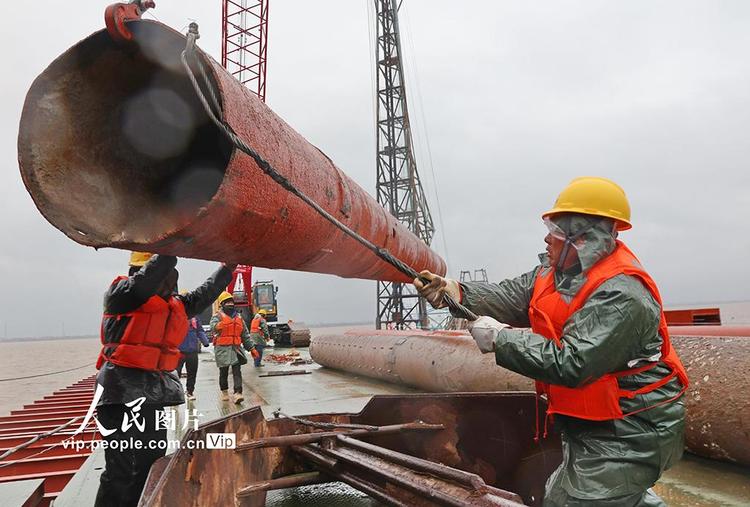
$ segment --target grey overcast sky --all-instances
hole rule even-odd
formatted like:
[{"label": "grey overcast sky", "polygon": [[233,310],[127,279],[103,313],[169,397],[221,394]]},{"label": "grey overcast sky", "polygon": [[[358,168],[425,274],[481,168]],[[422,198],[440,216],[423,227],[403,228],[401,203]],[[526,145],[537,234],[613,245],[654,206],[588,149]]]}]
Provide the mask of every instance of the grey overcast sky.
[{"label": "grey overcast sky", "polygon": [[[621,236],[636,252],[658,282],[667,304],[748,300],[750,193],[750,1],[482,1],[404,0],[401,15],[409,97],[416,138],[418,164],[439,229],[434,245],[443,256],[447,244],[450,273],[486,266],[491,279],[510,277],[533,268],[545,232],[539,216],[568,181],[578,175],[604,175],[622,184],[632,203],[634,228]],[[128,253],[115,250],[95,251],[72,242],[42,218],[22,184],[16,160],[17,130],[23,99],[33,79],[60,53],[103,25],[105,2],[37,0],[0,16],[0,35],[5,67],[0,104],[0,336],[52,336],[97,333],[103,293],[110,280],[125,269]],[[371,193],[375,183],[372,61],[367,0],[270,0],[267,104]],[[258,270],[255,277],[278,282],[283,315],[310,322],[373,320],[375,283],[291,272]],[[183,31],[192,19],[200,23],[202,48],[219,58],[221,0],[160,0],[154,14],[159,20]],[[212,263],[180,260],[181,287],[194,287],[213,269]]]}]

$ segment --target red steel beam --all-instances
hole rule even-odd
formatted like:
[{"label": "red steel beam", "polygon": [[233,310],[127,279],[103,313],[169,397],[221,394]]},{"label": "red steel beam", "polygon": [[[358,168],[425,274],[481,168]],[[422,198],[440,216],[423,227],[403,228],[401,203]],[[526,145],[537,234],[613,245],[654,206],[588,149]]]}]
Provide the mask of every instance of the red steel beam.
[{"label": "red steel beam", "polygon": [[71,406],[78,405],[86,403],[90,403],[93,395],[83,396],[71,397],[61,396],[57,397],[53,396],[48,398],[46,397],[36,402],[37,403],[44,406],[51,405],[55,405],[66,404],[67,406]]},{"label": "red steel beam", "polygon": [[0,476],[0,483],[5,482],[11,482],[32,479],[44,478],[44,489],[45,493],[55,493],[55,497],[60,492],[78,470],[79,467],[50,472],[43,472],[26,474],[9,476]]},{"label": "red steel beam", "polygon": [[71,406],[61,405],[50,407],[31,406],[35,408],[27,408],[10,411],[10,416],[19,416],[24,415],[29,416],[33,415],[46,416],[65,416],[72,417],[86,413],[89,407],[88,405]]},{"label": "red steel beam", "polygon": [[[34,416],[30,417],[20,416],[8,416],[4,417],[0,417],[0,432],[7,430],[14,429],[49,427],[51,429],[59,426],[69,421],[74,417],[46,417]],[[78,421],[79,425],[82,421]]]},{"label": "red steel beam", "polygon": [[[313,210],[267,177],[250,157],[232,147],[206,116],[179,61],[186,38],[161,23],[143,20],[127,24],[137,44],[125,46],[114,43],[105,31],[94,33],[61,55],[34,82],[25,100],[18,139],[19,163],[23,180],[37,207],[47,220],[76,242],[93,247],[112,247],[272,268],[333,274],[345,277],[409,283],[408,278],[320,217]],[[302,137],[209,56],[199,51],[227,122],[235,132],[290,181],[340,221],[417,270],[426,269],[443,275],[446,263],[342,171],[325,154]]]},{"label": "red steel beam", "polygon": [[69,396],[75,396],[80,395],[93,394],[93,387],[77,387],[75,388],[58,390],[53,392],[54,395]]},{"label": "red steel beam", "polygon": [[[14,435],[0,436],[0,452],[4,452],[28,441],[36,434],[23,433]],[[51,435],[31,445],[33,446],[42,446],[48,444],[56,444],[72,437],[72,432]],[[76,440],[80,440],[91,441],[93,436],[99,432],[95,429],[86,429],[77,436]],[[95,441],[99,438],[93,438]]]},{"label": "red steel beam", "polygon": [[32,441],[49,431],[60,427],[71,419],[84,416],[93,397],[94,376],[91,376],[29,405],[30,409],[14,411],[8,416],[0,417],[0,455],[8,451],[14,452],[0,462],[0,482],[9,482],[37,478],[43,478],[44,497],[41,506],[47,506],[60,492],[92,452],[87,446],[81,449],[62,445],[65,440],[90,443],[101,438],[92,421],[81,434],[72,436],[80,420],[72,427],[64,429],[57,433]]},{"label": "red steel beam", "polygon": [[1,462],[5,465],[1,470],[3,476],[13,476],[33,474],[44,474],[61,470],[77,469],[80,468],[91,453],[90,452],[77,454],[70,451],[67,455],[59,456],[49,456],[44,455],[38,458],[27,458]]},{"label": "red steel beam", "polygon": [[[11,456],[14,461],[32,457],[43,451],[45,452],[38,455],[47,458],[58,457],[56,458],[74,455],[85,455],[87,456],[91,454],[88,445],[79,451],[74,445],[65,446],[61,442],[56,444],[40,445],[41,446],[33,445],[15,452]],[[7,449],[0,447],[0,453],[4,453]],[[79,439],[76,441],[83,441],[87,444],[90,442]]]}]

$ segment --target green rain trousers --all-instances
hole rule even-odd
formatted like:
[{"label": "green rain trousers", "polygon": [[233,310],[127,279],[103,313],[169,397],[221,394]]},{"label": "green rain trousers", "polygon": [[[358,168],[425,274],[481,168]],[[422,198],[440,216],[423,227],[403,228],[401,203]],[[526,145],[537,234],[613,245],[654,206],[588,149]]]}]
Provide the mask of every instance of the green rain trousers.
[{"label": "green rain trousers", "polygon": [[[679,399],[621,419],[601,422],[556,415],[553,423],[562,435],[563,462],[547,481],[544,505],[549,507],[586,505],[627,507],[666,505],[650,490],[662,473],[680,459],[684,444],[684,401]],[[634,277],[619,275],[603,283],[564,325],[561,349],[552,341],[527,329],[504,329],[495,335],[496,361],[498,365],[543,382],[575,387],[608,373],[643,365],[645,361],[658,361],[662,340],[658,333],[660,308],[646,288]],[[526,328],[530,325],[528,311],[537,271],[551,269],[546,256],[540,256],[541,264],[529,273],[495,284],[475,282],[461,284],[463,304],[479,315],[487,315],[517,328]],[[588,229],[577,245],[579,264],[564,272],[555,272],[556,289],[564,298],[571,299],[585,282],[588,269],[599,260],[611,253],[615,245],[610,221],[571,214],[555,220],[566,232],[573,234]],[[623,414],[651,406],[674,397],[681,391],[680,381],[675,378],[660,389],[629,399],[621,399]],[[663,378],[670,371],[662,363],[648,371],[620,379],[620,388],[633,390]]]}]

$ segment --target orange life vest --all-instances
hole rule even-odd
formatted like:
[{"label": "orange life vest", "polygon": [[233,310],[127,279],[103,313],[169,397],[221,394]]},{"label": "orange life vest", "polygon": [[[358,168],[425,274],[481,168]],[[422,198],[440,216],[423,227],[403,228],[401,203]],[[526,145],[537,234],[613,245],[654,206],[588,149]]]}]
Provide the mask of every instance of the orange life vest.
[{"label": "orange life vest", "polygon": [[[599,421],[617,419],[651,408],[656,405],[641,408],[634,412],[623,413],[619,402],[621,398],[632,398],[659,388],[677,376],[683,387],[678,395],[658,404],[671,402],[683,394],[689,384],[687,374],[679,358],[671,345],[665,317],[662,309],[659,330],[662,341],[660,362],[664,363],[672,372],[658,381],[632,391],[621,389],[618,384],[618,378],[642,372],[657,366],[658,362],[650,362],[644,366],[607,374],[585,385],[574,388],[537,382],[537,392],[546,394],[548,399],[548,414],[561,414],[584,419]],[[564,325],[571,315],[581,308],[592,293],[607,280],[621,274],[633,276],[640,280],[661,307],[662,303],[657,287],[651,277],[647,274],[634,254],[622,243],[618,241],[613,253],[596,263],[586,274],[587,280],[568,304],[555,289],[554,270],[540,271],[535,282],[529,310],[530,323],[534,332],[554,341],[559,348],[565,346],[561,339]]]},{"label": "orange life vest", "polygon": [[253,333],[261,334],[262,333],[261,329],[261,325],[262,317],[256,317],[251,321],[251,325],[250,332]]},{"label": "orange life vest", "polygon": [[241,336],[244,324],[241,317],[238,312],[233,319],[220,310],[219,312],[220,321],[217,323],[215,328],[218,333],[214,339],[214,345],[224,346],[231,345],[239,345],[242,343]]},{"label": "orange life vest", "polygon": [[[120,366],[151,371],[171,371],[177,368],[180,357],[179,347],[188,330],[188,321],[183,302],[173,296],[167,301],[158,296],[152,296],[142,305],[132,312],[123,314],[103,314],[100,338],[103,346],[98,358],[96,366],[98,370],[106,360]],[[108,342],[104,332],[104,323],[106,319],[121,319],[126,317],[130,319],[118,342]],[[120,276],[113,281],[112,285],[128,277]]]}]

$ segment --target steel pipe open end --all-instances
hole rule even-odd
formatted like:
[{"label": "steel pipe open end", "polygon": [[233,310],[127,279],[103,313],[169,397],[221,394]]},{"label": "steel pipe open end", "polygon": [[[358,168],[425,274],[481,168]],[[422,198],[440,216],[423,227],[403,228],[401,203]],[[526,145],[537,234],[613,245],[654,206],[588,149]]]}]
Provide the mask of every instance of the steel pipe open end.
[{"label": "steel pipe open end", "polygon": [[[411,279],[375,255],[267,176],[250,156],[235,148],[209,120],[179,60],[187,39],[162,23],[135,20],[127,25],[134,40],[123,44],[113,42],[104,30],[93,34],[62,54],[35,80],[25,102],[19,133],[19,162],[25,185],[44,217],[73,240],[88,246],[128,249],[271,268],[333,274],[346,277],[410,283]],[[445,262],[342,171],[323,152],[313,146],[219,64],[196,48],[222,112],[223,121],[283,176],[343,224],[418,271],[424,269],[445,274]],[[196,72],[199,82],[203,82],[202,72]]]},{"label": "steel pipe open end", "polygon": [[232,151],[228,142],[206,116],[181,65],[180,56],[186,40],[178,33],[152,22],[137,22],[129,25],[134,34],[134,43],[114,43],[105,30],[93,34],[57,58],[34,82],[26,98],[21,119],[18,146],[22,177],[39,210],[52,224],[78,243],[93,246],[111,246],[152,243],[183,227],[212,199],[222,182]]}]

